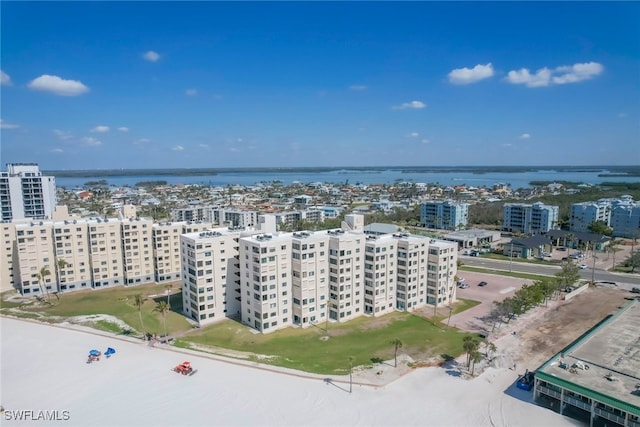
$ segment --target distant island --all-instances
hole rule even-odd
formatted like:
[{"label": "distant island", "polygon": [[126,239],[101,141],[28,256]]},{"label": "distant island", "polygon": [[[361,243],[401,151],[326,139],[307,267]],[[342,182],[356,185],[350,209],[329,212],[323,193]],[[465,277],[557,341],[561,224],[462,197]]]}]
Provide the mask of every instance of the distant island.
[{"label": "distant island", "polygon": [[357,167],[350,166],[340,167],[257,167],[235,168],[171,168],[149,169],[107,169],[85,170],[52,170],[42,171],[46,175],[51,175],[64,178],[131,176],[209,176],[228,173],[311,173],[334,172],[344,173],[355,172],[377,172],[393,170],[403,173],[441,173],[464,172],[476,174],[499,173],[518,173],[551,170],[559,172],[603,172],[597,176],[608,177],[635,177],[640,176],[640,166],[505,166],[496,165],[492,166],[391,166]]}]

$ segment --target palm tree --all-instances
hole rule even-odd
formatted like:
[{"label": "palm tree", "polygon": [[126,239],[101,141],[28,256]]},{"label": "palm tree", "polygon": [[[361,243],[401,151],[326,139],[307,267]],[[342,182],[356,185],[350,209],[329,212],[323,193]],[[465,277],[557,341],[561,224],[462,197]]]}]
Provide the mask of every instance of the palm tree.
[{"label": "palm tree", "polygon": [[171,290],[173,289],[173,285],[169,284],[168,283],[165,287],[167,295],[167,303],[170,309],[171,305],[170,302],[170,298]]},{"label": "palm tree", "polygon": [[470,365],[473,352],[476,352],[479,345],[479,341],[473,335],[468,335],[463,338],[463,349],[467,354],[467,367]]},{"label": "palm tree", "polygon": [[166,320],[166,315],[169,310],[170,312],[170,309],[168,305],[165,301],[159,301],[158,303],[157,301],[155,308],[152,310],[161,314],[163,318],[164,330],[164,336],[167,337]]},{"label": "palm tree", "polygon": [[[57,268],[58,283],[62,282],[61,281],[61,274],[62,270],[68,266],[68,263],[63,259],[58,259],[56,264]],[[59,301],[58,291],[57,293],[56,291],[55,295],[58,301]]]},{"label": "palm tree", "polygon": [[402,348],[403,344],[403,342],[399,339],[397,338],[393,340],[392,339],[391,344],[394,345],[394,367],[397,367],[397,357],[398,349]]},{"label": "palm tree", "polygon": [[471,374],[472,376],[474,375],[475,365],[478,362],[482,360],[482,355],[479,351],[475,350],[471,353],[471,359],[473,363],[472,366],[472,370]]},{"label": "palm tree", "polygon": [[[52,273],[46,268],[48,267],[42,267],[38,273],[37,272],[36,276],[38,279],[39,285],[41,290],[41,294],[44,294],[46,288],[43,286],[46,276],[48,276]],[[50,298],[49,293],[47,288],[46,292],[47,296],[47,299],[50,305]]]},{"label": "palm tree", "polygon": [[616,264],[615,261],[615,256],[616,252],[620,251],[619,246],[621,242],[619,239],[614,239],[610,240],[609,247],[609,251],[613,253],[613,258],[612,269],[614,269]]},{"label": "palm tree", "polygon": [[137,308],[139,312],[139,317],[141,325],[141,327],[143,335],[145,334],[145,330],[143,322],[142,314],[141,313],[141,309],[144,303],[145,299],[141,294],[135,294],[134,297],[134,304]]}]

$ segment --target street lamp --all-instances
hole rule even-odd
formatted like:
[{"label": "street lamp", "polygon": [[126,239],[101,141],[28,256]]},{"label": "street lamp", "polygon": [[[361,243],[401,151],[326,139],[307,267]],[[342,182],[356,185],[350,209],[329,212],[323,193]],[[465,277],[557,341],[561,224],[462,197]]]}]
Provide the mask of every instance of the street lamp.
[{"label": "street lamp", "polygon": [[350,377],[349,390],[350,395],[352,392],[352,374],[353,362],[353,358],[351,355],[349,358],[350,367],[349,372]]},{"label": "street lamp", "polygon": [[513,250],[513,242],[511,242],[510,249],[509,267],[509,272],[513,271],[512,270],[512,266]]}]

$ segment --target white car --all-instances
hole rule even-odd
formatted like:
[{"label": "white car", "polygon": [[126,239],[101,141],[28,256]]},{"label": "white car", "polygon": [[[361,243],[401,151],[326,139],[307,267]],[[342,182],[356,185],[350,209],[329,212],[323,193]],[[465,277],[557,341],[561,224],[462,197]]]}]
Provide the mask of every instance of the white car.
[{"label": "white car", "polygon": [[579,268],[582,269],[586,269],[589,267],[585,264],[579,264]]}]

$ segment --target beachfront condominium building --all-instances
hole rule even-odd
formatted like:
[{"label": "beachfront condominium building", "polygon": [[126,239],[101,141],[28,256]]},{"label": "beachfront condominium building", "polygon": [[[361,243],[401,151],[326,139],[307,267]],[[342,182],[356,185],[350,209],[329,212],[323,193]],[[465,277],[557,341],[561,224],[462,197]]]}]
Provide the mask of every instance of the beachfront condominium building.
[{"label": "beachfront condominium building", "polygon": [[450,200],[445,201],[433,201],[423,202],[420,206],[420,222],[423,227],[438,229],[457,230],[465,228],[468,222],[468,204],[455,202]]},{"label": "beachfront condominium building", "polygon": [[291,303],[292,299],[291,236],[267,233],[240,238],[239,246],[241,277],[241,314],[242,322],[263,333],[269,333],[290,326],[292,322]]},{"label": "beachfront condominium building", "polygon": [[240,275],[239,270],[239,239],[241,231],[224,227],[204,230],[200,232],[185,234],[180,237],[180,251],[182,255],[182,281],[183,313],[201,325],[213,323],[231,317],[240,315],[241,303]]},{"label": "beachfront condominium building", "polygon": [[302,231],[291,233],[291,264],[292,304],[293,324],[305,327],[328,321],[329,314],[328,309],[329,282],[328,278],[329,264],[329,236],[324,232]]},{"label": "beachfront condominium building", "polygon": [[217,211],[221,208],[218,206],[205,206],[197,205],[195,206],[191,206],[173,209],[171,212],[171,217],[173,221],[201,221],[211,223],[217,222]]},{"label": "beachfront condominium building", "polygon": [[[124,285],[126,282],[125,277],[123,247],[123,241],[122,224],[124,220],[112,218],[92,218],[87,221],[89,233],[90,263],[93,278],[92,287],[97,289]],[[67,291],[78,290],[69,286]]]},{"label": "beachfront condominium building", "polygon": [[55,260],[51,274],[57,278],[58,287],[57,291],[62,292],[75,289],[89,288],[92,284],[92,276],[88,228],[88,223],[85,221],[71,220],[66,220],[52,223],[53,239],[53,243],[55,246]]},{"label": "beachfront condominium building", "polygon": [[448,305],[456,301],[456,287],[454,283],[454,278],[457,272],[457,244],[452,242],[438,241],[432,240],[429,245],[427,271],[427,304],[441,306]]},{"label": "beachfront condominium building", "polygon": [[14,282],[23,295],[32,295],[45,296],[57,290],[55,271],[56,262],[51,225],[41,221],[35,222],[16,224],[16,233],[17,259],[19,267],[14,273]]},{"label": "beachfront condominium building", "polygon": [[166,283],[180,280],[181,276],[180,236],[183,234],[196,233],[206,230],[211,227],[211,223],[199,221],[194,222],[190,221],[183,221],[179,222],[159,222],[152,225],[153,252],[155,281],[158,283]]},{"label": "beachfront condominium building", "polygon": [[350,320],[363,314],[364,306],[364,248],[366,237],[360,229],[348,230],[342,229],[329,230],[326,232],[329,237],[329,319],[341,322]]},{"label": "beachfront condominium building", "polygon": [[153,223],[152,219],[142,218],[131,218],[123,221],[121,228],[125,269],[125,284],[130,285],[148,283],[154,281],[154,266],[152,236],[151,230]]},{"label": "beachfront condominium building", "polygon": [[610,225],[613,230],[612,235],[615,237],[622,237],[636,239],[640,237],[640,203],[634,202],[630,196],[627,196],[614,203],[612,208]]},{"label": "beachfront condominium building", "polygon": [[46,219],[51,217],[56,205],[56,191],[55,178],[51,176],[43,176],[37,164],[31,163],[7,164],[7,172],[0,172],[0,203],[1,213],[0,220],[31,219]]},{"label": "beachfront condominium building", "polygon": [[375,316],[383,315],[396,310],[396,263],[397,241],[392,235],[367,235],[365,242],[365,260],[364,264],[365,284],[364,313]]},{"label": "beachfront condominium building", "polygon": [[589,227],[591,223],[599,221],[606,225],[610,225],[611,215],[611,201],[606,199],[602,199],[595,202],[588,201],[588,202],[575,203],[571,205],[570,223],[569,227],[571,231],[584,232],[590,232]]},{"label": "beachfront condominium building", "polygon": [[430,238],[423,236],[414,236],[408,233],[394,233],[393,237],[397,239],[397,244],[396,301],[397,309],[404,311],[420,307],[426,305],[428,252]]},{"label": "beachfront condominium building", "polygon": [[258,223],[258,212],[250,210],[226,209],[219,209],[217,212],[216,219],[219,225],[226,225],[234,227],[241,227],[248,228],[255,227]]},{"label": "beachfront condominium building", "polygon": [[17,265],[17,260],[13,259],[18,255],[14,252],[14,247],[16,243],[15,228],[14,222],[0,221],[0,292],[2,292],[13,289],[14,283],[14,265]]},{"label": "beachfront condominium building", "polygon": [[502,230],[514,233],[531,234],[541,234],[557,227],[559,210],[558,206],[550,206],[539,202],[534,204],[514,203],[506,203],[503,207],[503,221]]}]

